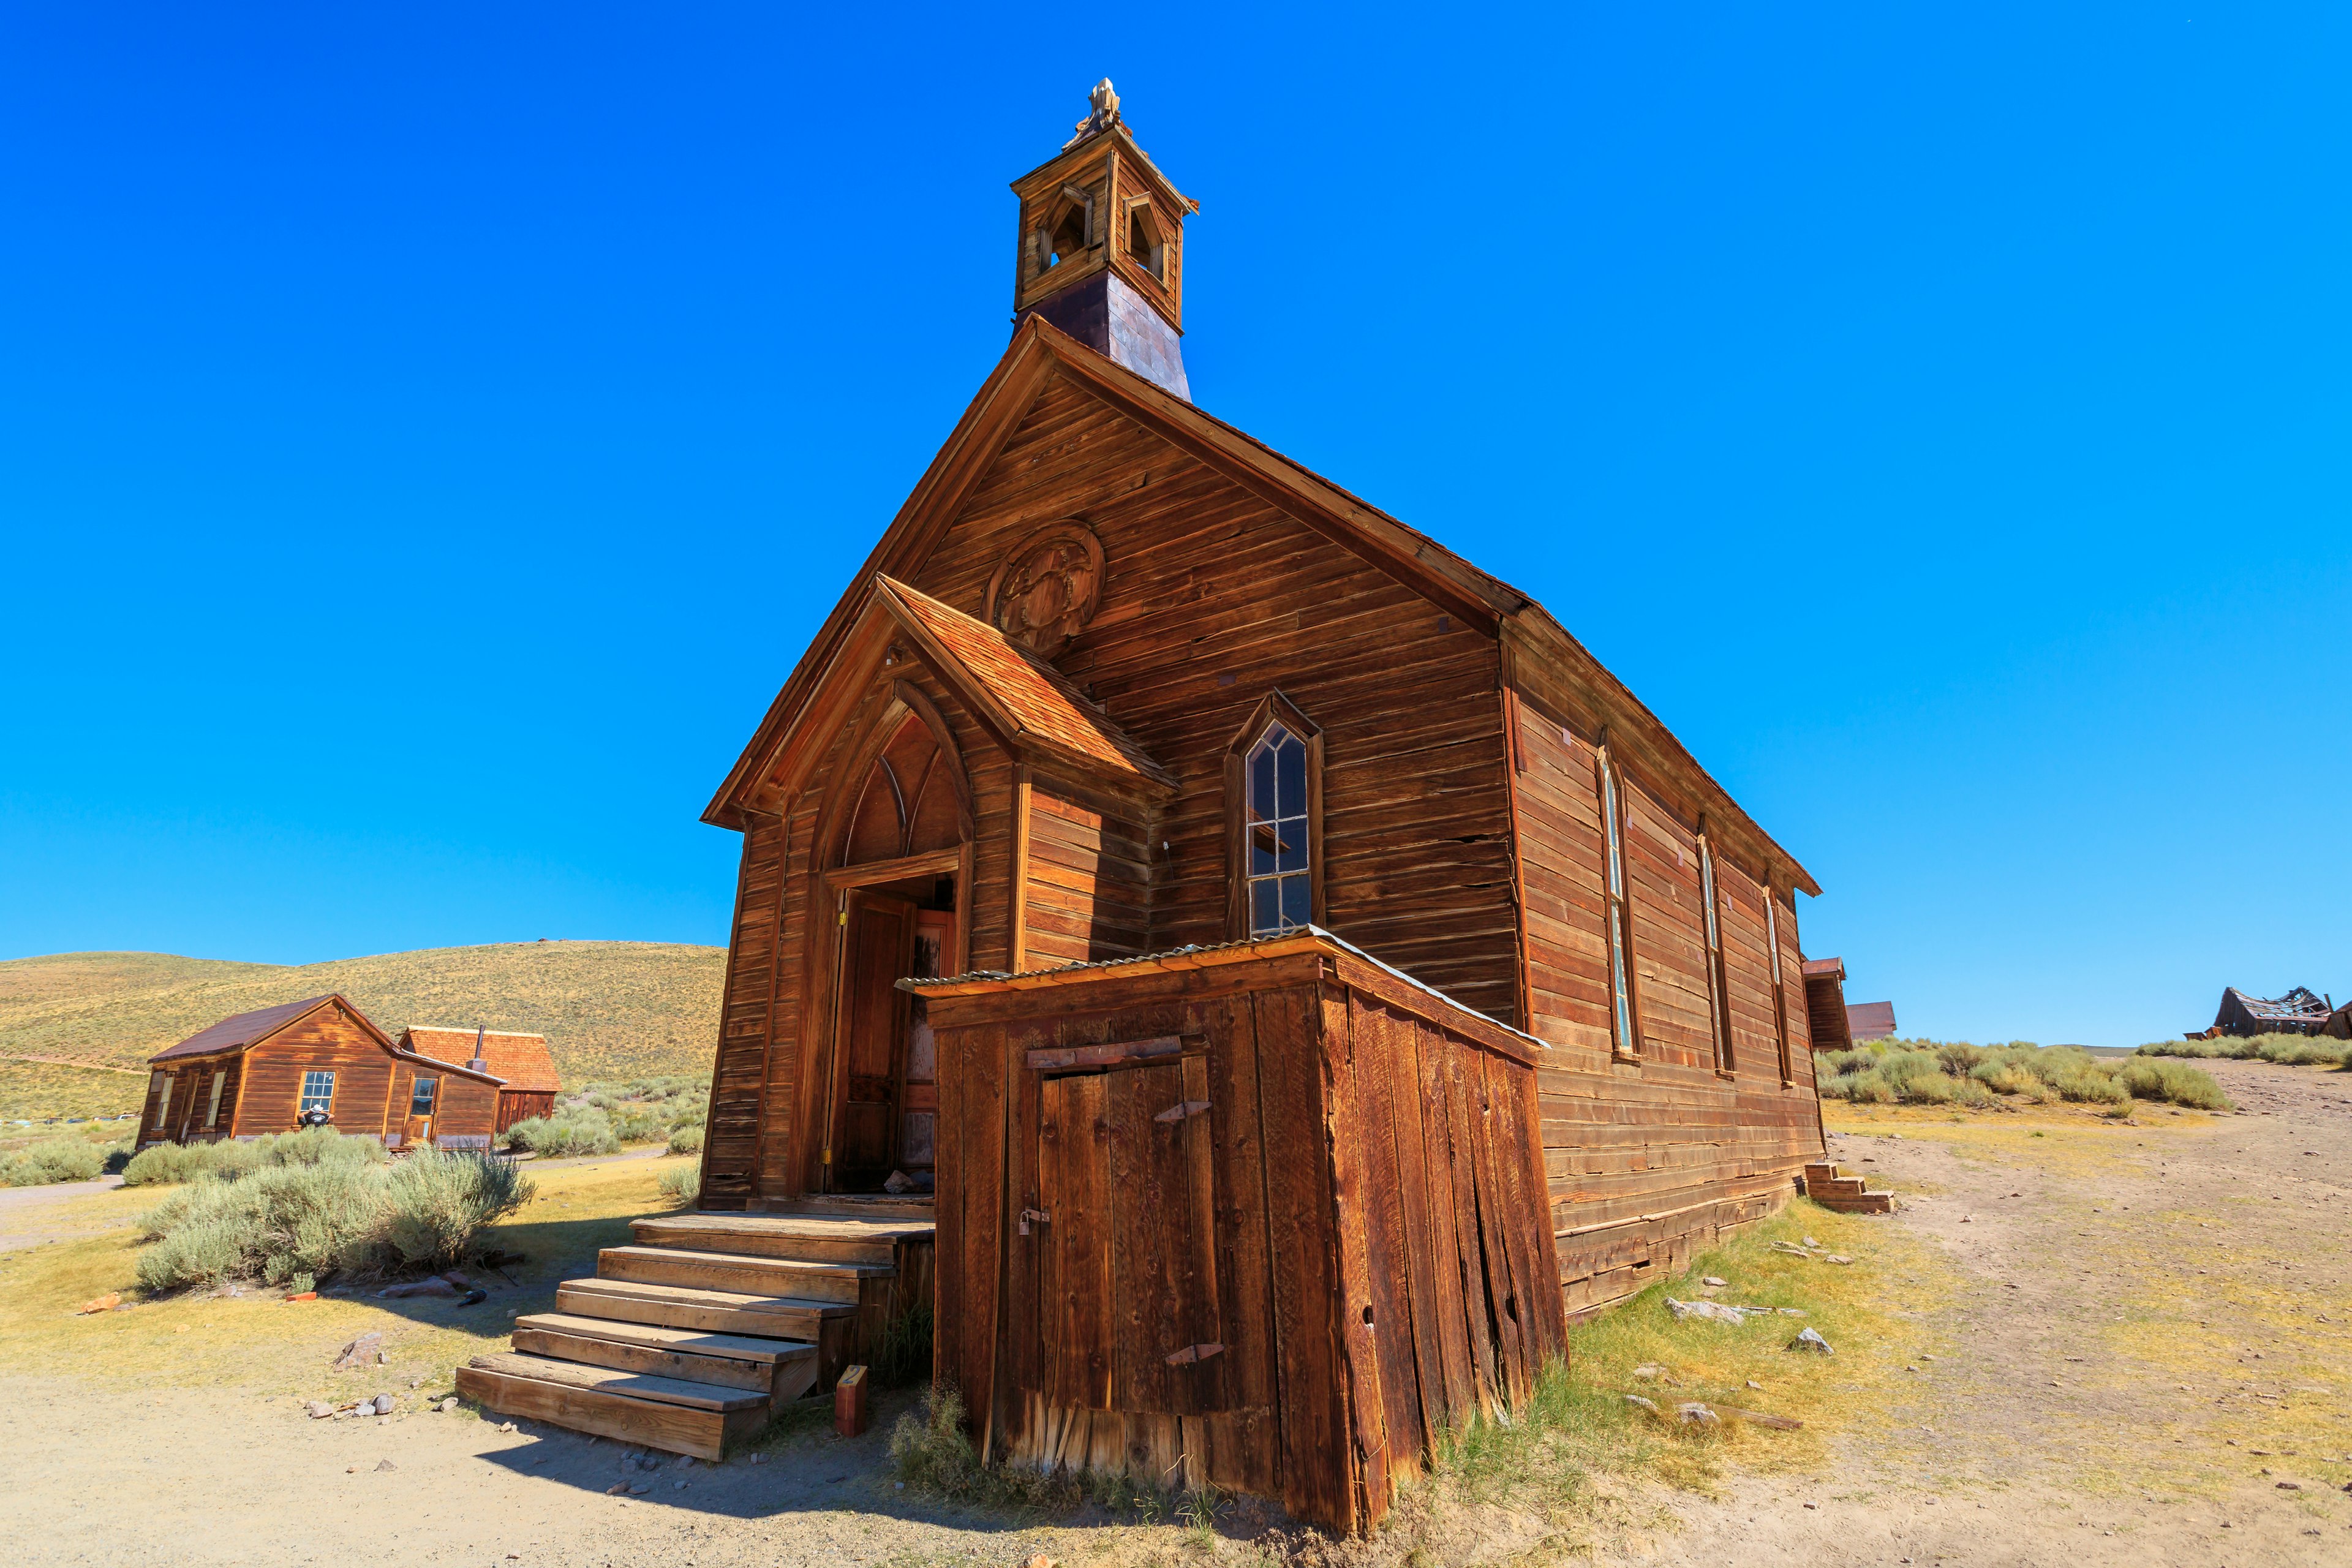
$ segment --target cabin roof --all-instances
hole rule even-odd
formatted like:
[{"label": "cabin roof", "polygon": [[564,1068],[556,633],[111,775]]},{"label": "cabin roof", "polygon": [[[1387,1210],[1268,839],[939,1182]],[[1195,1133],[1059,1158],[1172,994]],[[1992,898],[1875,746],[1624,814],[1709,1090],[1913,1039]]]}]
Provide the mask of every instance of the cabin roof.
[{"label": "cabin roof", "polygon": [[1842,983],[1846,977],[1841,956],[1803,961],[1802,974],[1809,980],[1817,977],[1834,978]]},{"label": "cabin roof", "polygon": [[1857,1041],[1890,1037],[1895,1034],[1897,1026],[1892,1001],[1850,1004],[1845,1008],[1850,1037]]},{"label": "cabin roof", "polygon": [[1009,741],[1041,740],[1049,747],[1155,784],[1172,785],[1174,780],[1136,742],[1090,705],[1057,669],[987,623],[955,609],[891,577],[877,574],[877,594],[934,662],[953,666],[946,674],[964,676],[981,707],[993,707],[998,725],[1010,728]]},{"label": "cabin roof", "polygon": [[1077,383],[1139,424],[1316,531],[1323,533],[1491,636],[1511,629],[1536,654],[1590,688],[1616,740],[1695,793],[1700,805],[1767,862],[1772,879],[1818,895],[1819,886],[1802,866],[1756,823],[1653,712],[1533,598],[1323,477],[1089,348],[1034,313],[1024,318],[1008,348],[801,658],[703,816],[715,826],[742,826],[740,794],[750,787],[797,724],[820,679],[867,603],[866,584],[879,575],[911,575],[953,521],[960,506],[1053,374]]},{"label": "cabin roof", "polygon": [[2254,1021],[2305,1024],[2327,1018],[2331,1010],[2325,999],[2305,987],[2294,987],[2281,997],[2268,999],[2252,996],[2234,987],[2226,988],[2221,1009],[2226,1015],[2232,996]]},{"label": "cabin roof", "polygon": [[409,1026],[403,1030],[397,1045],[405,1052],[446,1062],[467,1062],[474,1058],[478,1033],[488,1075],[500,1079],[505,1089],[520,1092],[559,1092],[560,1079],[543,1035],[435,1026]]},{"label": "cabin roof", "polygon": [[245,1049],[330,1003],[342,1000],[338,994],[328,994],[235,1015],[220,1020],[149,1058],[153,1062]]}]

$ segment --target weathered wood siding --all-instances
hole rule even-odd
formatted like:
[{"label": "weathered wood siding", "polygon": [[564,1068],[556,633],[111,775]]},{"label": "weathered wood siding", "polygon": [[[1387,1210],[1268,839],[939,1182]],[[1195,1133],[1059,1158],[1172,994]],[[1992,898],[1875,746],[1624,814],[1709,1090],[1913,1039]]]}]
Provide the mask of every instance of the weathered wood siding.
[{"label": "weathered wood siding", "polygon": [[[1680,820],[1625,767],[1625,826],[1641,1061],[1612,1061],[1609,1019],[1603,850],[1591,729],[1580,736],[1533,694],[1521,689],[1515,793],[1526,907],[1530,1031],[1556,1047],[1540,1077],[1543,1133],[1563,1293],[1570,1312],[1588,1312],[1679,1267],[1726,1226],[1761,1217],[1789,1195],[1803,1162],[1820,1152],[1818,1112],[1801,1005],[1790,1007],[1792,1084],[1782,1086],[1759,880],[1718,852],[1716,859],[1733,1040],[1733,1072],[1716,1071],[1696,826]],[[1780,911],[1783,973],[1801,996],[1795,913],[1784,900]]]},{"label": "weathered wood siding", "polygon": [[246,1049],[234,1133],[239,1136],[265,1135],[297,1130],[302,1077],[309,1070],[332,1070],[337,1074],[330,1123],[348,1135],[377,1136],[381,1131],[396,1060],[379,1040],[341,1006],[331,1004]]},{"label": "weathered wood siding", "polygon": [[[1132,1468],[1277,1497],[1297,1516],[1346,1531],[1378,1521],[1397,1482],[1418,1471],[1434,1437],[1479,1409],[1525,1398],[1543,1363],[1567,1352],[1543,1183],[1532,1047],[1315,937],[1266,957],[1227,955],[1196,968],[1094,970],[1045,987],[926,993],[940,1050],[941,1152],[937,1215],[942,1314],[936,1370],[961,1389],[989,1451],[1040,1468]],[[1174,1037],[1182,1053],[1068,1072],[1029,1066],[1027,1052]]]},{"label": "weathered wood siding", "polygon": [[498,1128],[499,1089],[491,1084],[429,1064],[395,1059],[381,1129],[388,1142],[404,1139],[416,1079],[425,1076],[437,1080],[431,1137],[435,1146],[488,1150]]},{"label": "weathered wood siding", "polygon": [[1031,780],[1024,866],[1024,966],[1033,968],[1134,956],[1149,951],[1152,862],[1148,832],[1139,811],[1039,774]]},{"label": "weathered wood siding", "polygon": [[1077,515],[1102,539],[1108,570],[1101,608],[1055,663],[1180,781],[1181,795],[1149,826],[1154,849],[1148,947],[1155,951],[1229,939],[1223,757],[1238,729],[1270,689],[1282,689],[1325,734],[1323,881],[1328,926],[1355,943],[1473,1007],[1508,1022],[1515,1014],[1516,949],[1496,643],[1066,381],[1054,381],[1038,398],[912,584],[956,608],[984,616],[987,584],[1009,551],[1044,521]]}]

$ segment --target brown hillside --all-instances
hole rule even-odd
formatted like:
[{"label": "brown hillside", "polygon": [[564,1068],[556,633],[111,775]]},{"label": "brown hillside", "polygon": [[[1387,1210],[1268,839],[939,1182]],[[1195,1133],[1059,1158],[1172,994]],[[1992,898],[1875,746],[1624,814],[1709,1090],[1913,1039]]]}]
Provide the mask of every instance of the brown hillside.
[{"label": "brown hillside", "polygon": [[[545,1034],[565,1081],[709,1071],[726,956],[720,947],[615,942],[550,942],[418,951],[291,966],[195,959],[152,953],[70,953],[0,962],[0,1058],[38,1057],[127,1068],[225,1016],[323,993],[341,992],[392,1034],[409,1024],[470,1025]],[[114,1073],[0,1059],[0,1115],[91,1114],[134,1108],[142,1080]]]}]

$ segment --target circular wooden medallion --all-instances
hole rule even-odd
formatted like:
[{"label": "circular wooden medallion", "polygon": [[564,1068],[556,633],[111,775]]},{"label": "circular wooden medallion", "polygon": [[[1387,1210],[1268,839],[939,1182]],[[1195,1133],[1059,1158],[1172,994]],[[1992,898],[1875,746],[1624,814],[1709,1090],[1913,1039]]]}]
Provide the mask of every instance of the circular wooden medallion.
[{"label": "circular wooden medallion", "polygon": [[1098,605],[1105,576],[1105,551],[1094,531],[1077,520],[1065,520],[1034,531],[1011,552],[992,578],[987,594],[986,618],[1011,639],[1048,659],[1059,652],[1090,619]]}]

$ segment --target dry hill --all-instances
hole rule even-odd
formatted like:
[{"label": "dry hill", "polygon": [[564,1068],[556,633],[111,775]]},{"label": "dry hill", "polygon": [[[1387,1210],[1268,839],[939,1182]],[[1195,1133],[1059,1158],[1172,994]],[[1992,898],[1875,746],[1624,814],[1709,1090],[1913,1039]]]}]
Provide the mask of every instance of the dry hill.
[{"label": "dry hill", "polygon": [[475,1025],[545,1034],[566,1081],[709,1070],[724,972],[723,948],[619,942],[550,942],[419,951],[292,966],[184,958],[168,954],[84,952],[0,962],[0,1115],[96,1114],[136,1108],[144,1077],[97,1068],[140,1068],[148,1056],[227,1015],[329,992],[341,992],[390,1033],[410,1024]]}]

